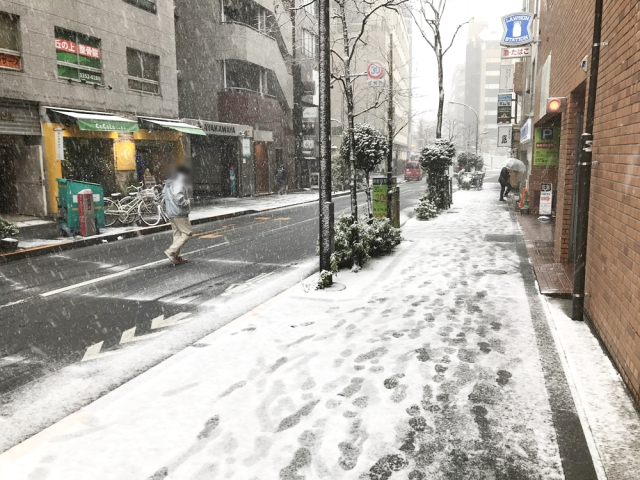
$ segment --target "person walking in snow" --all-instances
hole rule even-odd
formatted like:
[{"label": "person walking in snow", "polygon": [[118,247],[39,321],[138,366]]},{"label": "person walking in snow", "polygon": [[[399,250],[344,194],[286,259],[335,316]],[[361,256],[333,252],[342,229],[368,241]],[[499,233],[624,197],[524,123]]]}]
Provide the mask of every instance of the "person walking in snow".
[{"label": "person walking in snow", "polygon": [[187,263],[187,260],[180,256],[181,249],[193,234],[192,228],[189,220],[190,204],[188,196],[187,186],[191,171],[189,165],[183,164],[178,166],[167,180],[163,189],[163,198],[166,214],[171,224],[173,233],[173,242],[169,248],[164,252],[171,262],[175,264]]},{"label": "person walking in snow", "polygon": [[500,201],[505,201],[504,196],[509,194],[511,190],[510,179],[510,172],[507,167],[503,167],[500,173],[499,182],[501,186],[500,197]]},{"label": "person walking in snow", "polygon": [[276,173],[276,180],[278,184],[279,189],[279,193],[281,196],[284,192],[285,195],[287,191],[287,172],[284,166],[282,164],[278,169]]}]

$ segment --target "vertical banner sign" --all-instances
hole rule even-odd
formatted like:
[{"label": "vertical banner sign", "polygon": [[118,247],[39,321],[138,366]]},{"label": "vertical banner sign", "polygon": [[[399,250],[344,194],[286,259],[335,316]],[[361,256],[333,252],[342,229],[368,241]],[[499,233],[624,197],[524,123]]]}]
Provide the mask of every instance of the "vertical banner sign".
[{"label": "vertical banner sign", "polygon": [[[387,177],[373,177],[373,214],[375,218],[387,218],[387,210],[388,190]],[[395,188],[397,179],[393,176],[391,188]]]},{"label": "vertical banner sign", "polygon": [[511,124],[512,120],[512,97],[511,92],[507,94],[500,94],[498,97],[497,124]]},{"label": "vertical banner sign", "polygon": [[557,166],[559,161],[560,133],[560,127],[537,127],[535,130],[535,135],[534,166]]},{"label": "vertical banner sign", "polygon": [[56,153],[56,160],[61,161],[65,160],[64,153],[64,148],[63,129],[61,128],[54,129],[54,133]]},{"label": "vertical banner sign", "polygon": [[509,93],[513,92],[514,86],[514,77],[515,69],[514,65],[501,65],[500,72],[500,76],[499,93]]},{"label": "vertical banner sign", "polygon": [[248,138],[243,138],[242,141],[242,149],[243,157],[250,157],[251,155],[251,140]]},{"label": "vertical banner sign", "polygon": [[551,183],[540,183],[540,196],[539,215],[552,215],[552,196],[553,196]]},{"label": "vertical banner sign", "polygon": [[498,147],[512,147],[512,126],[499,126],[498,131],[499,138],[498,139]]}]

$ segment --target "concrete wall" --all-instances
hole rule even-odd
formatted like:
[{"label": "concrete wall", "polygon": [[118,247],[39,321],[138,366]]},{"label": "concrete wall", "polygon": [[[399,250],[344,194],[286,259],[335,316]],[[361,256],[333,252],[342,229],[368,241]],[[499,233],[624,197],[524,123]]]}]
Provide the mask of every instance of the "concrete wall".
[{"label": "concrete wall", "polygon": [[[175,44],[173,6],[171,1],[158,1],[158,13],[151,13],[119,0],[0,0],[0,11],[6,12],[20,16],[20,24],[23,60],[23,72],[0,70],[0,96],[10,98],[36,101],[42,104],[92,110],[100,110],[175,118],[178,114],[178,100],[175,55]],[[56,26],[99,38],[101,42],[103,79],[104,86],[95,86],[57,78],[57,68],[54,30]],[[127,46],[160,56],[161,70],[160,75],[161,95],[153,95],[128,91],[126,55]]]}]

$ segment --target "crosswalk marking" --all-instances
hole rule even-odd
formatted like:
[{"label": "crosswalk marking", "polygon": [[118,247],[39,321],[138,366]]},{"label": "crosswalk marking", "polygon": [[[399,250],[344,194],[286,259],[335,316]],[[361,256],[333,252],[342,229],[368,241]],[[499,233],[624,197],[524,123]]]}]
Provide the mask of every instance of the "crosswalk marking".
[{"label": "crosswalk marking", "polygon": [[166,327],[171,326],[176,324],[187,317],[189,317],[191,314],[187,312],[182,312],[165,319],[163,315],[157,317],[152,320],[151,329],[153,330]]},{"label": "crosswalk marking", "polygon": [[258,283],[262,281],[268,277],[274,274],[274,271],[269,273],[263,273],[259,275],[240,284],[233,284],[229,286],[226,290],[221,296],[228,296],[245,291],[253,287]]}]

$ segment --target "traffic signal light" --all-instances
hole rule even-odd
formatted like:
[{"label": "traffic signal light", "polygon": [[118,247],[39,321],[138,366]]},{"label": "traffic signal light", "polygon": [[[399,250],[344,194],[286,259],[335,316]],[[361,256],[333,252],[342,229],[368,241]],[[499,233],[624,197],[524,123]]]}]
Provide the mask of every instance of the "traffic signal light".
[{"label": "traffic signal light", "polygon": [[567,105],[567,97],[555,97],[547,99],[546,114],[555,114],[564,113],[566,109]]}]

